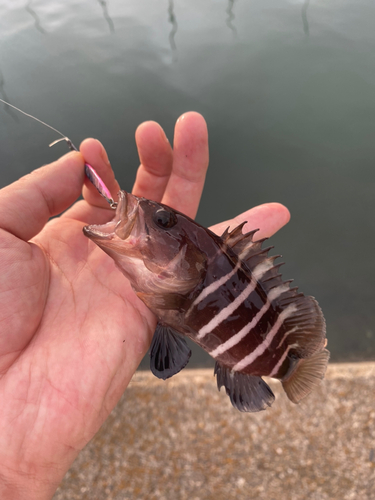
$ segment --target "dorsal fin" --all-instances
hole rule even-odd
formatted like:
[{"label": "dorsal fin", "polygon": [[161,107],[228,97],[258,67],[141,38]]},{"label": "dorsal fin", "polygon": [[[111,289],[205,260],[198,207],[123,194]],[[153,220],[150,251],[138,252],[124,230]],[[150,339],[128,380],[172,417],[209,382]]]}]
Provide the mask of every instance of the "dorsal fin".
[{"label": "dorsal fin", "polygon": [[227,238],[228,238],[229,232],[229,225],[225,230],[220,237],[225,243]]},{"label": "dorsal fin", "polygon": [[273,246],[263,249],[262,248],[262,243],[268,239],[265,238],[254,241],[254,234],[260,230],[256,229],[243,234],[242,230],[247,221],[245,221],[236,227],[231,231],[229,231],[229,227],[225,230],[221,236],[221,238],[226,245],[232,249],[243,262],[246,262],[247,266],[251,270],[261,262],[266,259],[269,251]]},{"label": "dorsal fin", "polygon": [[243,234],[242,230],[247,221],[244,221],[233,229],[232,231],[229,231],[229,227],[225,230],[221,237],[225,244],[232,248],[236,243],[245,239],[250,243],[252,243],[252,237],[259,229],[254,230],[250,232]]},{"label": "dorsal fin", "polygon": [[258,229],[243,234],[242,230],[246,222],[243,222],[231,231],[227,228],[224,232],[221,237],[224,243],[234,251],[240,259],[245,263],[247,268],[254,274],[257,279],[263,286],[266,292],[275,287],[282,285],[283,283],[279,269],[284,263],[274,264],[274,261],[282,255],[268,256],[268,252],[274,247],[272,246],[263,249],[262,245],[268,238],[264,238],[256,241],[253,240],[254,236]]},{"label": "dorsal fin", "polygon": [[264,249],[261,248],[262,243],[266,240],[261,240],[255,243],[254,247],[247,248],[239,254],[241,259],[245,262],[248,268],[252,271],[260,264],[264,262],[268,259],[268,252],[275,247],[271,246]]},{"label": "dorsal fin", "polygon": [[278,269],[285,263],[274,264],[274,261],[282,255],[268,256],[269,251],[275,247],[270,246],[263,249],[262,245],[268,238],[264,238],[253,242],[254,235],[258,229],[242,234],[242,228],[246,223],[245,221],[231,231],[227,228],[224,232],[221,237],[226,245],[232,249],[246,266],[255,276],[267,293],[272,289],[280,288],[284,291],[279,295],[284,302],[288,300],[293,299],[298,295],[297,288],[290,289],[289,284],[294,280],[283,281]]},{"label": "dorsal fin", "polygon": [[[262,280],[263,287],[264,287],[267,292],[271,289],[281,284],[282,282],[281,276],[283,276],[279,272],[280,267],[286,263],[282,262],[275,265],[272,265],[267,272],[263,275]],[[272,264],[274,260],[281,256],[274,256],[276,257],[272,257],[269,259],[273,259]]]},{"label": "dorsal fin", "polygon": [[232,247],[235,252],[240,256],[241,260],[246,261],[251,257],[261,252],[265,252],[262,249],[262,243],[268,238],[264,238],[256,241],[252,241],[253,233],[247,233],[251,235],[251,239],[247,237],[239,241]]}]

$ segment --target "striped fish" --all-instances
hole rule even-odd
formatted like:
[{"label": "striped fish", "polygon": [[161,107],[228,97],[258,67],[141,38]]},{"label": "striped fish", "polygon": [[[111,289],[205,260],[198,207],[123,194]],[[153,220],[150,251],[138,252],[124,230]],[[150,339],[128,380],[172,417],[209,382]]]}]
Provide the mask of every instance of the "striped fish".
[{"label": "striped fish", "polygon": [[189,337],[204,349],[216,360],[215,373],[219,390],[224,387],[234,407],[242,411],[259,411],[271,406],[275,398],[270,388],[261,377],[266,376],[279,379],[289,399],[296,404],[319,384],[325,373],[330,353],[326,350],[325,321],[321,310],[315,299],[298,292],[297,287],[290,288],[291,281],[282,281],[279,269],[282,264],[274,264],[278,256],[268,257],[270,248],[262,249],[263,240],[254,241],[255,230],[244,234],[242,230],[245,223],[219,237],[186,216],[164,205],[120,191],[115,219],[108,224],[86,226],[83,232],[112,257],[139,297],[154,313],[158,319],[150,350],[150,364],[152,372],[159,378],[166,379],[179,372],[188,363],[191,353],[184,337]]}]

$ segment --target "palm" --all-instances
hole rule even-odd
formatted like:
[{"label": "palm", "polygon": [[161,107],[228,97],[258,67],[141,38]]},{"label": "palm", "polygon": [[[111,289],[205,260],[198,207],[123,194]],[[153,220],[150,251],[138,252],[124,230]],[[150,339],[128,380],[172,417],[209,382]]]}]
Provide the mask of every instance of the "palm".
[{"label": "palm", "polygon": [[[103,206],[98,194],[90,187],[84,187],[85,201],[78,202],[66,213],[44,225],[31,212],[30,221],[36,220],[32,242],[27,242],[33,234],[23,215],[6,214],[7,202],[15,197],[11,185],[0,200],[0,215],[3,206],[5,215],[0,236],[0,274],[6,278],[1,281],[0,319],[2,327],[0,342],[0,394],[3,403],[0,407],[0,466],[27,474],[32,470],[36,477],[54,471],[42,488],[48,498],[80,450],[91,439],[120,397],[147,349],[155,326],[155,318],[133,292],[128,281],[116,268],[112,260],[83,235],[82,228],[85,223],[102,223],[111,219],[114,214]],[[207,133],[203,119],[195,114],[190,114],[176,126],[174,154],[168,144],[162,141],[156,124],[146,124],[136,133],[141,162],[133,192],[138,195],[160,200],[194,217],[202,190],[208,158]],[[270,235],[287,221],[288,213],[282,206],[269,204],[243,215],[240,221],[250,217],[254,225],[263,227],[263,235]],[[52,179],[67,176],[75,181],[70,190],[73,194],[64,194],[59,202],[53,197],[56,213],[63,211],[71,203],[70,199],[82,183],[82,159],[72,155],[69,161],[77,163],[69,174],[63,158],[54,168]],[[104,179],[111,192],[116,192],[118,186],[109,167],[103,159],[103,153],[97,143],[88,141],[81,147],[86,160],[92,164]],[[36,180],[40,192],[46,187],[59,193],[64,190],[44,172]],[[29,197],[30,187],[23,194],[22,185],[20,206]],[[32,212],[38,204],[34,201],[30,204]],[[215,227],[219,233],[224,227]]]},{"label": "palm", "polygon": [[[105,413],[112,408],[122,392],[124,384],[129,382],[131,376],[148,347],[154,325],[154,319],[151,313],[135,295],[126,279],[116,268],[112,260],[85,238],[82,232],[82,222],[63,217],[47,227],[42,236],[36,238],[36,242],[44,248],[47,258],[49,287],[48,298],[44,308],[43,321],[34,340],[47,345],[50,362],[46,365],[52,386],[56,387],[56,394],[64,394],[64,399],[69,400],[67,395],[70,391],[74,399],[80,379],[85,383],[79,388],[81,400],[89,399],[93,407],[80,409],[76,402],[75,409],[81,412],[83,418],[89,422],[87,412],[93,415],[93,408],[99,409],[103,404]],[[133,336],[137,331],[137,342],[134,347],[129,337]],[[100,424],[105,415],[97,415]],[[135,347],[138,351],[137,356],[132,352]]]},{"label": "palm", "polygon": [[[81,449],[97,430],[122,393],[146,349],[152,330],[153,317],[133,293],[124,277],[114,269],[113,262],[82,235],[82,223],[63,217],[49,225],[36,239],[39,246],[32,245],[33,259],[27,262],[28,273],[24,273],[24,261],[14,262],[13,274],[8,275],[9,282],[14,283],[21,277],[22,283],[18,300],[2,303],[2,309],[15,318],[25,316],[34,319],[16,327],[12,324],[1,332],[4,338],[16,338],[18,344],[10,355],[2,358],[2,372],[7,371],[0,382],[2,401],[7,401],[7,413],[2,415],[1,421],[9,424],[9,408],[12,415],[27,415],[27,418],[12,419],[12,433],[2,433],[13,442],[17,440],[16,450],[33,448],[37,442],[38,458],[40,465],[52,458],[64,468],[64,460],[70,462],[71,458],[65,451]],[[56,440],[62,445],[61,456],[55,455]],[[135,331],[138,340],[129,342],[129,338]],[[34,296],[32,303],[28,299],[30,289]],[[3,443],[2,450],[8,449],[7,443]]]}]

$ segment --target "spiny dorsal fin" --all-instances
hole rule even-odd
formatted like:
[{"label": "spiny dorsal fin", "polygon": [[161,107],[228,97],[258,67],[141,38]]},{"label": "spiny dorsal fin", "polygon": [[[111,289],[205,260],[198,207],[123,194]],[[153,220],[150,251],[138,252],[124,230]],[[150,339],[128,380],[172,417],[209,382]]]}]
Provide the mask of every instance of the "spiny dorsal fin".
[{"label": "spiny dorsal fin", "polygon": [[[258,243],[262,244],[264,240],[258,242],[251,248],[246,248],[245,251],[240,254],[241,258],[246,264],[248,268],[252,271],[260,264],[264,263],[268,258],[268,252],[275,247],[270,246],[264,249],[259,246],[257,249]],[[244,255],[243,259],[242,255]]]},{"label": "spiny dorsal fin", "polygon": [[[275,265],[272,265],[267,272],[267,273],[263,275],[262,279],[262,283],[264,287],[267,292],[271,289],[281,284],[279,283],[282,283],[281,274],[280,272],[279,274],[279,268],[286,263],[282,262]],[[268,259],[272,259],[272,264],[274,260],[281,256],[275,256]]]},{"label": "spiny dorsal fin", "polygon": [[291,374],[284,380],[282,382],[283,387],[288,397],[292,402],[297,403],[305,397],[318,385],[319,385],[325,374],[329,358],[329,350],[324,349],[311,356],[311,357],[300,360]]},{"label": "spiny dorsal fin", "polygon": [[225,243],[227,239],[229,234],[229,225],[225,230],[220,237]]},{"label": "spiny dorsal fin", "polygon": [[270,247],[267,249],[262,249],[262,245],[266,238],[255,241],[251,241],[247,239],[244,239],[238,242],[233,248],[233,249],[243,261],[249,261],[249,259],[255,255],[262,254],[266,254],[270,248],[274,247]]},{"label": "spiny dorsal fin", "polygon": [[290,290],[288,285],[294,280],[283,281],[278,269],[285,263],[274,264],[274,261],[282,255],[268,256],[269,251],[274,247],[270,246],[263,249],[262,245],[267,239],[267,237],[253,242],[253,236],[259,230],[254,230],[242,235],[242,228],[244,224],[243,222],[230,233],[228,228],[223,234],[224,241],[237,255],[240,259],[253,274],[263,287],[267,293],[272,289],[280,287],[283,291],[282,299],[295,298],[297,294],[297,288]]},{"label": "spiny dorsal fin", "polygon": [[[221,238],[225,244],[232,248],[237,244],[241,243],[241,247],[245,248],[245,246],[254,244],[259,242],[253,242],[253,235],[260,229],[256,229],[244,234],[242,230],[247,221],[244,221],[239,225],[229,232],[229,226],[221,236]],[[235,251],[238,253],[238,247]]]},{"label": "spiny dorsal fin", "polygon": [[[229,232],[229,227],[225,230],[221,237],[224,243],[233,250],[242,261],[246,263],[247,267],[252,271],[260,263],[270,258],[268,256],[268,252],[274,247],[272,246],[262,249],[262,244],[268,239],[265,238],[254,241],[254,234],[260,229],[256,229],[246,233],[242,233],[242,230],[247,221],[245,221]],[[278,257],[271,257],[273,260]]]},{"label": "spiny dorsal fin", "polygon": [[274,264],[274,261],[282,255],[268,256],[269,251],[274,247],[270,246],[263,249],[262,245],[267,239],[267,237],[253,242],[253,236],[259,230],[254,230],[245,234],[241,234],[243,223],[230,233],[226,230],[223,234],[225,243],[230,246],[240,259],[245,263],[247,268],[254,274],[256,278],[263,286],[266,292],[276,287],[290,282],[283,282],[281,275],[278,270],[285,263]]}]

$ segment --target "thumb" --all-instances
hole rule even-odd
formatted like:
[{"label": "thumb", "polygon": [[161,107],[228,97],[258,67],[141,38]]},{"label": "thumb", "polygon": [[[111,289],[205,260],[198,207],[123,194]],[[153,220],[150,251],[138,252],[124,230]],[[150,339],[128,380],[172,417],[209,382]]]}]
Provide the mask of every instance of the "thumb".
[{"label": "thumb", "polygon": [[84,180],[84,161],[82,155],[77,152],[70,152],[55,162],[40,168],[36,170],[10,185],[0,190],[0,228],[25,241],[29,240],[41,231],[50,218],[64,211],[80,196]]}]

